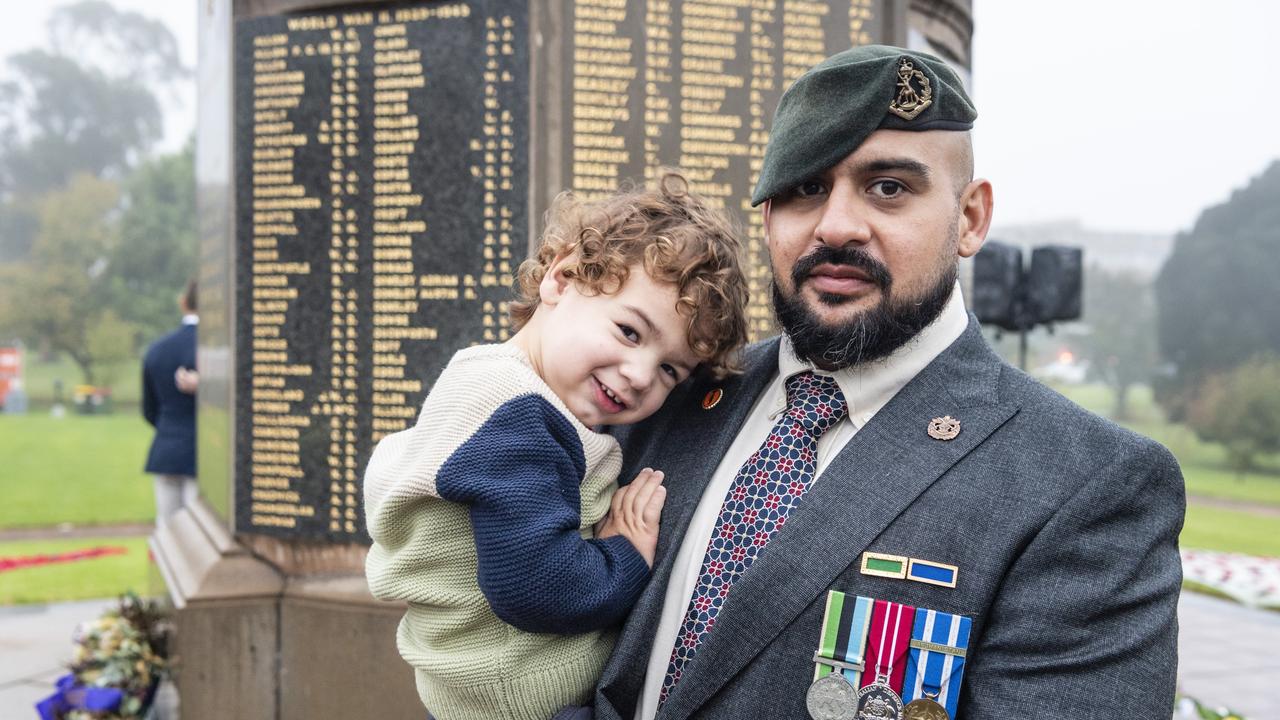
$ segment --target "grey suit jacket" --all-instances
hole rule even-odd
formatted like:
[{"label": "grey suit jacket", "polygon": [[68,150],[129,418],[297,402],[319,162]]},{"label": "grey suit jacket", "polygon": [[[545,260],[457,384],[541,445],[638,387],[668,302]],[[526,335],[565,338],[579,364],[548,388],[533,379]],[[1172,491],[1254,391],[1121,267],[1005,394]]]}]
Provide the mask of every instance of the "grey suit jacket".
[{"label": "grey suit jacket", "polygon": [[[826,594],[831,589],[968,616],[974,620],[958,712],[961,718],[1147,718],[1169,720],[1176,677],[1176,607],[1181,578],[1177,541],[1184,514],[1184,487],[1177,463],[1165,448],[1087,412],[1005,364],[988,348],[973,317],[965,333],[894,397],[841,451],[727,598],[714,629],[659,713],[658,718],[807,718],[804,696],[812,678]],[[594,705],[597,718],[633,718],[675,554],[702,492],[754,401],[776,370],[777,338],[748,348],[746,374],[720,382],[698,380],[675,391],[660,413],[623,435],[626,479],[647,465],[666,471],[668,491],[652,582],[637,603],[598,686]],[[860,574],[859,555],[867,550],[948,563],[959,567],[955,589]],[[926,433],[930,420],[948,414],[963,426],[954,441],[933,440]],[[708,411],[701,400],[713,387],[723,388],[723,401]]]}]

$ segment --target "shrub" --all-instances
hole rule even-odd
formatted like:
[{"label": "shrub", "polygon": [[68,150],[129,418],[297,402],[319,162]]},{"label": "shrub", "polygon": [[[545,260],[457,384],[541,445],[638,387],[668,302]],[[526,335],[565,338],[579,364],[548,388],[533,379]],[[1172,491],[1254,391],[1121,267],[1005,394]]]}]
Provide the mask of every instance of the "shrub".
[{"label": "shrub", "polygon": [[1231,466],[1241,476],[1254,468],[1254,459],[1258,454],[1280,451],[1280,360],[1270,357],[1260,357],[1245,363],[1228,372],[1211,375],[1201,384],[1188,411],[1188,423],[1202,439],[1224,444]]}]

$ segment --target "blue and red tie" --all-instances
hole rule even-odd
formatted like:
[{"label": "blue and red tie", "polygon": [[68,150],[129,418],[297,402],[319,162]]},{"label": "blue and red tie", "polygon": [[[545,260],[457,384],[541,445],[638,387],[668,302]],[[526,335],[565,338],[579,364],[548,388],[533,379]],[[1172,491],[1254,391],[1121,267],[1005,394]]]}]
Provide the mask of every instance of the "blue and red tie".
[{"label": "blue and red tie", "polygon": [[847,415],[847,404],[834,378],[805,371],[786,380],[787,408],[759,449],[744,464],[734,478],[717,519],[684,620],[677,636],[658,702],[663,704],[712,628],[734,582],[742,576],[785,523],[790,511],[798,505],[816,475],[816,448],[818,439]]}]

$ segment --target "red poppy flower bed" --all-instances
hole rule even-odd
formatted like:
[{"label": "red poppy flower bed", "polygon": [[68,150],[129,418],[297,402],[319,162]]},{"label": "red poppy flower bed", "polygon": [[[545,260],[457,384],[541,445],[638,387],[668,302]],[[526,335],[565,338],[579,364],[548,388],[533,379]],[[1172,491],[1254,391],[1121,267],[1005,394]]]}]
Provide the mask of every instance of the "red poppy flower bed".
[{"label": "red poppy flower bed", "polygon": [[30,567],[35,567],[52,564],[78,561],[113,555],[119,555],[127,553],[127,548],[116,546],[100,546],[91,548],[52,554],[41,554],[0,557],[0,572]]}]

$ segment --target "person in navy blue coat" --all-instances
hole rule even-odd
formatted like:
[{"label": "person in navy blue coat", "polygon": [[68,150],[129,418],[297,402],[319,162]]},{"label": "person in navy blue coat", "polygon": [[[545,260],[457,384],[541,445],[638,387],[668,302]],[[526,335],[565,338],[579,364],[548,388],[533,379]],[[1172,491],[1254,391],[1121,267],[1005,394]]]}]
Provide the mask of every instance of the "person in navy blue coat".
[{"label": "person in navy blue coat", "polygon": [[155,476],[156,526],[162,527],[169,516],[193,502],[198,494],[196,479],[195,396],[192,380],[196,363],[197,327],[197,287],[194,280],[189,282],[178,303],[183,313],[182,326],[155,341],[148,349],[143,362],[143,416],[156,429],[147,459],[145,471]]}]

